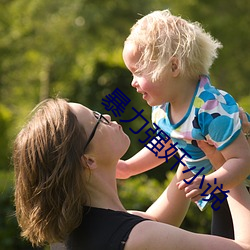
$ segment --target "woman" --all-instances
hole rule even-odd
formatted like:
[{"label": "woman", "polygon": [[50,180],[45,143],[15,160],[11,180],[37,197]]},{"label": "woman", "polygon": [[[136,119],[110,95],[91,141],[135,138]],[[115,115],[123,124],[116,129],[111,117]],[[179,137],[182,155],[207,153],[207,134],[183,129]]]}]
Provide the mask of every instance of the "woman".
[{"label": "woman", "polygon": [[90,250],[135,249],[212,249],[250,249],[250,241],[248,229],[250,221],[250,201],[244,186],[238,186],[231,190],[228,199],[234,222],[236,239],[231,240],[213,236],[196,234],[174,227],[181,223],[189,203],[183,191],[177,189],[177,183],[183,179],[179,169],[171,183],[160,197],[145,213],[139,212],[135,215],[127,212],[118,197],[116,182],[116,166],[118,161],[124,154],[129,147],[130,141],[128,137],[123,131],[120,125],[115,122],[111,122],[110,116],[102,115],[76,103],[68,103],[62,99],[50,99],[41,103],[35,110],[31,119],[18,135],[15,141],[13,157],[15,172],[15,198],[17,219],[22,230],[22,235],[35,245],[58,242],[65,242],[66,249],[86,249]]}]

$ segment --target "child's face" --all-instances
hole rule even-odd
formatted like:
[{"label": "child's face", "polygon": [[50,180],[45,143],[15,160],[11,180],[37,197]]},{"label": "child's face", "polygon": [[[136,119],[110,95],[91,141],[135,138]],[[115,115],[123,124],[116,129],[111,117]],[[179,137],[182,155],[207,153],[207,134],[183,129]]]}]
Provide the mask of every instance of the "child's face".
[{"label": "child's face", "polygon": [[123,59],[125,64],[128,69],[132,74],[133,78],[131,83],[132,87],[136,88],[137,92],[142,94],[142,98],[149,104],[147,105],[153,106],[160,105],[166,102],[168,98],[167,98],[165,94],[167,89],[167,80],[165,77],[164,80],[165,81],[159,80],[152,82],[151,76],[149,73],[145,72],[136,72],[138,68],[137,64],[141,56],[141,52],[140,51],[136,49],[134,45],[130,43],[125,43],[124,49],[123,52]]}]

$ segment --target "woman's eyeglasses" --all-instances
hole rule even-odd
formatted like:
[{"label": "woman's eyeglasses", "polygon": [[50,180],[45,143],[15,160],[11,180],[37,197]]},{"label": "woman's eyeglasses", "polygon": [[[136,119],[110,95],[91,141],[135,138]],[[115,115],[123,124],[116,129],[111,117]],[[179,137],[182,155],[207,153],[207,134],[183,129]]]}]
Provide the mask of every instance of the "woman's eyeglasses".
[{"label": "woman's eyeglasses", "polygon": [[93,111],[93,113],[95,117],[97,120],[97,122],[92,131],[86,144],[84,148],[84,152],[85,151],[87,147],[93,138],[97,129],[98,126],[100,122],[101,122],[108,125],[109,123],[110,125],[110,121],[103,116],[103,115],[96,111]]}]

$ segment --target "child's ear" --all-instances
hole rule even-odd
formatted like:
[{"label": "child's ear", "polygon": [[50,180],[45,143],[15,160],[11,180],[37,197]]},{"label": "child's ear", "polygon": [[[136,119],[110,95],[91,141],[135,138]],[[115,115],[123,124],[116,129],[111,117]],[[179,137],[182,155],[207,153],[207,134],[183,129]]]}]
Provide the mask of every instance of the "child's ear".
[{"label": "child's ear", "polygon": [[178,76],[180,72],[179,66],[179,62],[178,58],[174,57],[171,59],[171,69],[174,77]]},{"label": "child's ear", "polygon": [[174,63],[173,62],[171,66],[172,72],[175,72],[177,69],[178,68],[176,64]]}]

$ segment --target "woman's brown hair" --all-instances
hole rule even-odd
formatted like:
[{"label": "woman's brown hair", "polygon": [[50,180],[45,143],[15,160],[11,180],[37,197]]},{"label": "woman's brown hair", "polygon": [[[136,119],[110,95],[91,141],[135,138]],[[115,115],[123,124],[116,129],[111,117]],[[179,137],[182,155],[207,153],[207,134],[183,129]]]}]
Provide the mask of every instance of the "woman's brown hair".
[{"label": "woman's brown hair", "polygon": [[83,150],[86,140],[86,134],[84,128],[80,126],[76,117],[69,108],[67,101],[60,99],[49,99],[44,101],[36,107],[32,117],[23,129],[19,133],[14,143],[13,157],[13,161],[15,173],[15,196],[16,214],[18,222],[22,230],[22,236],[29,240],[34,245],[43,245],[47,243],[60,242],[64,241],[72,230],[78,226],[82,219],[83,206],[85,203],[87,195],[84,187],[84,176],[83,178],[84,165],[82,160]]}]

